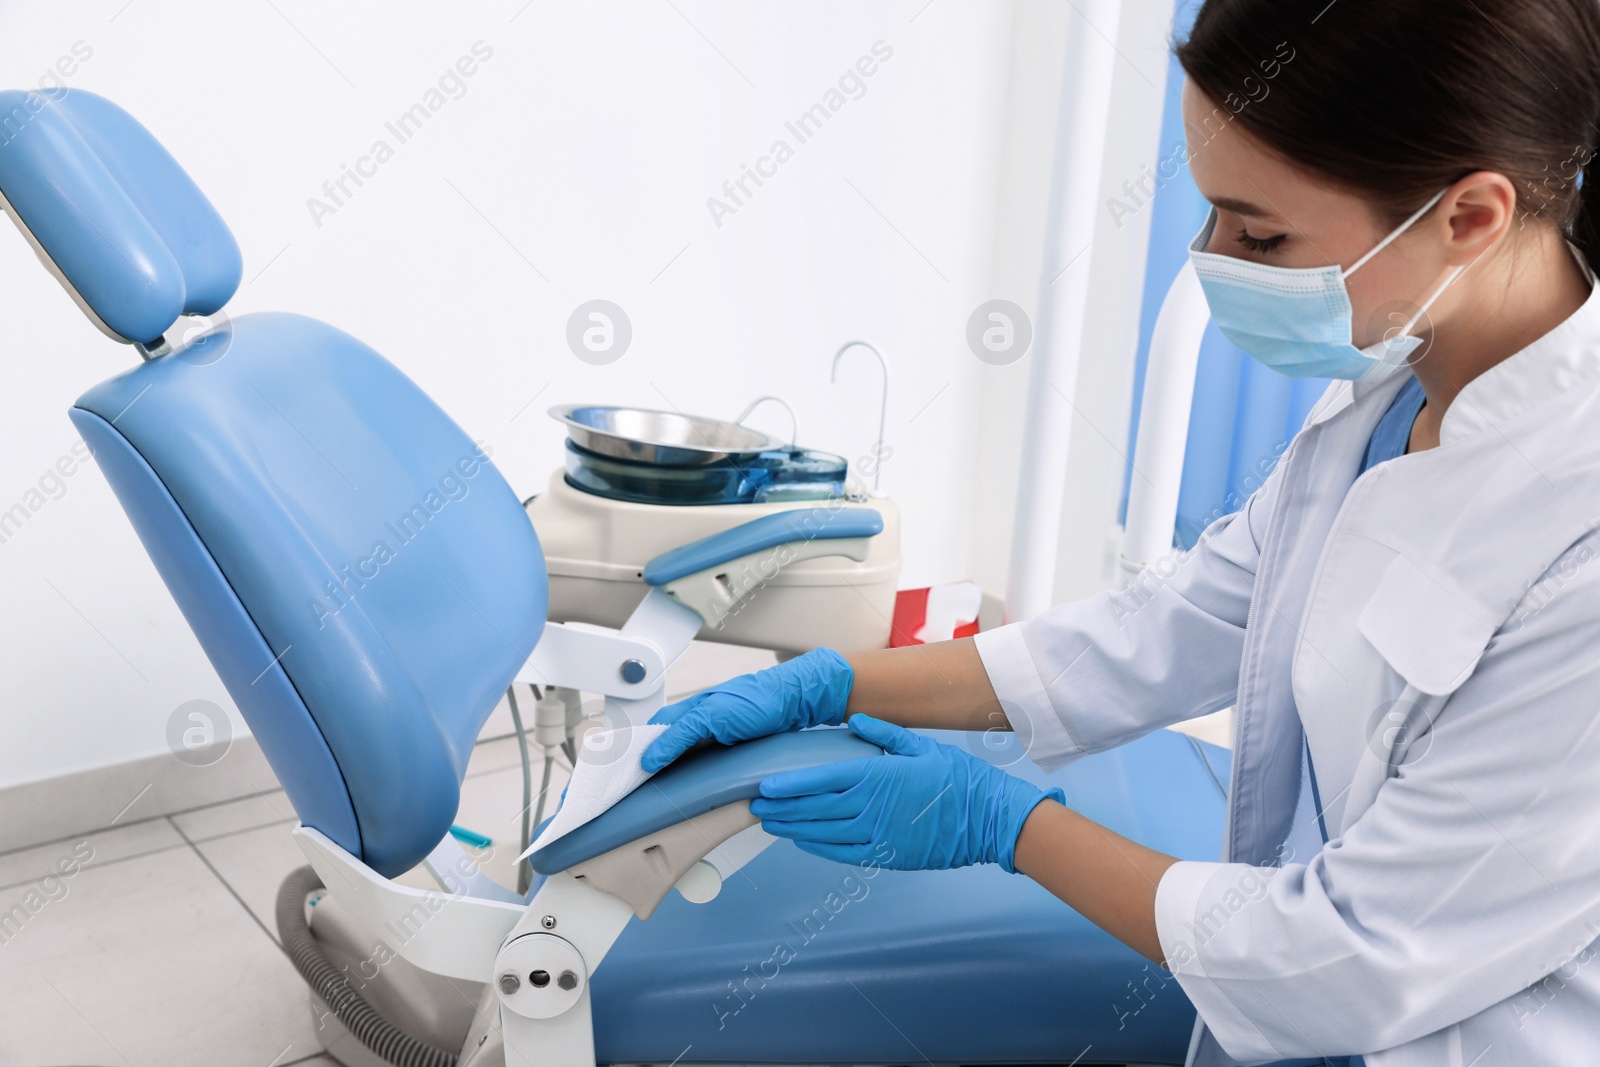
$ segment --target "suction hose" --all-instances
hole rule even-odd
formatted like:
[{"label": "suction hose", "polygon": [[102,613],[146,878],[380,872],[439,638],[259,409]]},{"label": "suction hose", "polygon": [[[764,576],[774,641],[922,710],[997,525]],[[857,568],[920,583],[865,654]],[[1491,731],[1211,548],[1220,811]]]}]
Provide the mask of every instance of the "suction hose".
[{"label": "suction hose", "polygon": [[305,902],[309,894],[325,887],[311,866],[304,866],[290,873],[279,888],[275,909],[276,923],[284,951],[312,990],[331,1008],[336,1016],[369,1050],[397,1067],[456,1067],[457,1055],[438,1049],[403,1032],[374,1009],[350,985],[336,967],[327,960],[310,929],[305,914]]}]

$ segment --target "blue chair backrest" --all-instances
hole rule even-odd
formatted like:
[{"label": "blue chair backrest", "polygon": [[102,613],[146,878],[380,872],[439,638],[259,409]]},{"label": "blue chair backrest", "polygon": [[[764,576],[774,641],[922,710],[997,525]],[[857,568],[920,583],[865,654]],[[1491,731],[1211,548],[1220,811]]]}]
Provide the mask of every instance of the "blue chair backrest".
[{"label": "blue chair backrest", "polygon": [[[541,634],[548,606],[545,565],[531,522],[486,453],[395,366],[354,338],[312,319],[273,312],[240,317],[86,392],[70,412],[161,574],[279,777],[301,818],[387,877],[413,866],[443,837],[454,817],[468,757],[478,731]],[[44,250],[106,323],[156,323],[183,310],[213,309],[233,286],[214,269],[238,253],[224,224],[147,131],[114,105],[72,89],[0,143],[0,187]],[[152,270],[95,263],[116,248],[72,245],[88,230],[118,235]],[[154,159],[163,183],[156,208],[140,169]],[[173,304],[170,289],[153,277],[206,297]],[[85,212],[81,225],[40,221]]]}]

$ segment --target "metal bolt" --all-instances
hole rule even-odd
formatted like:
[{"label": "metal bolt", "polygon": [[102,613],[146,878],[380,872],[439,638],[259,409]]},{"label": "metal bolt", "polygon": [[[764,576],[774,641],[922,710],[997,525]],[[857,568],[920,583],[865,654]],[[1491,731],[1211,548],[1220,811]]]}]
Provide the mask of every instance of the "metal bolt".
[{"label": "metal bolt", "polygon": [[647,673],[645,666],[639,659],[631,658],[622,663],[620,673],[623,680],[630,684],[641,682],[645,677]]},{"label": "metal bolt", "polygon": [[569,970],[564,970],[557,979],[558,986],[564,990],[571,990],[575,988],[577,984],[577,977],[573,971]]},{"label": "metal bolt", "polygon": [[536,988],[543,989],[549,984],[550,976],[548,971],[540,969],[532,971],[529,976],[530,983]]},{"label": "metal bolt", "polygon": [[551,915],[544,915],[541,920],[541,924],[545,930],[554,929],[557,924],[556,918]]},{"label": "metal bolt", "polygon": [[520,980],[516,974],[508,972],[500,975],[498,979],[498,986],[501,993],[509,996],[516,993],[520,987]]}]

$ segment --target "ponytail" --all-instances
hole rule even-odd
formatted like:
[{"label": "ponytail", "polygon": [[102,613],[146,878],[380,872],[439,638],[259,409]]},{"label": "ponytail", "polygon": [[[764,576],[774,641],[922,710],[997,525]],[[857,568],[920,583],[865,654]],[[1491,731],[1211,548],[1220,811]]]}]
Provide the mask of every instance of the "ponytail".
[{"label": "ponytail", "polygon": [[1569,224],[1569,238],[1582,254],[1593,272],[1600,277],[1600,157],[1600,151],[1590,146],[1588,150],[1588,159],[1582,169]]}]

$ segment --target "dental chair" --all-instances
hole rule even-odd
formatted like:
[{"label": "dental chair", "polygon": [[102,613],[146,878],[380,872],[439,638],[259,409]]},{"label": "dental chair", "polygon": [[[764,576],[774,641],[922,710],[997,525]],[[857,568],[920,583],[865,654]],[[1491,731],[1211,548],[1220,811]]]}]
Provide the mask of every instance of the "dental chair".
[{"label": "dental chair", "polygon": [[[746,804],[769,773],[879,753],[844,729],[813,730],[692,752],[591,822],[533,854],[534,885],[522,896],[489,879],[449,833],[473,742],[510,683],[524,681],[604,695],[612,722],[642,723],[663,701],[663,675],[728,593],[715,577],[743,559],[860,555],[882,524],[868,505],[800,506],[663,554],[644,569],[649,591],[620,630],[549,624],[542,548],[521,505],[487,454],[395,366],[351,336],[314,320],[279,312],[242,315],[172,345],[164,337],[185,316],[214,316],[238,287],[242,256],[226,225],[180,166],[136,120],[108,100],[75,88],[55,94],[0,92],[0,205],[95,326],[138,351],[144,362],[84,393],[69,413],[300,816],[294,833],[315,871],[291,874],[278,901],[285,949],[309,981],[324,1044],[346,1064],[568,1065],[606,1063],[1182,1063],[1195,1012],[1173,980],[1031,882],[991,866],[917,873],[831,864],[764,835]],[[1047,776],[1084,813],[1155,848],[1193,859],[1219,854],[1228,753],[1166,731]],[[1010,734],[945,736],[1043,784]],[[395,880],[421,864],[439,886],[425,891]]]}]

